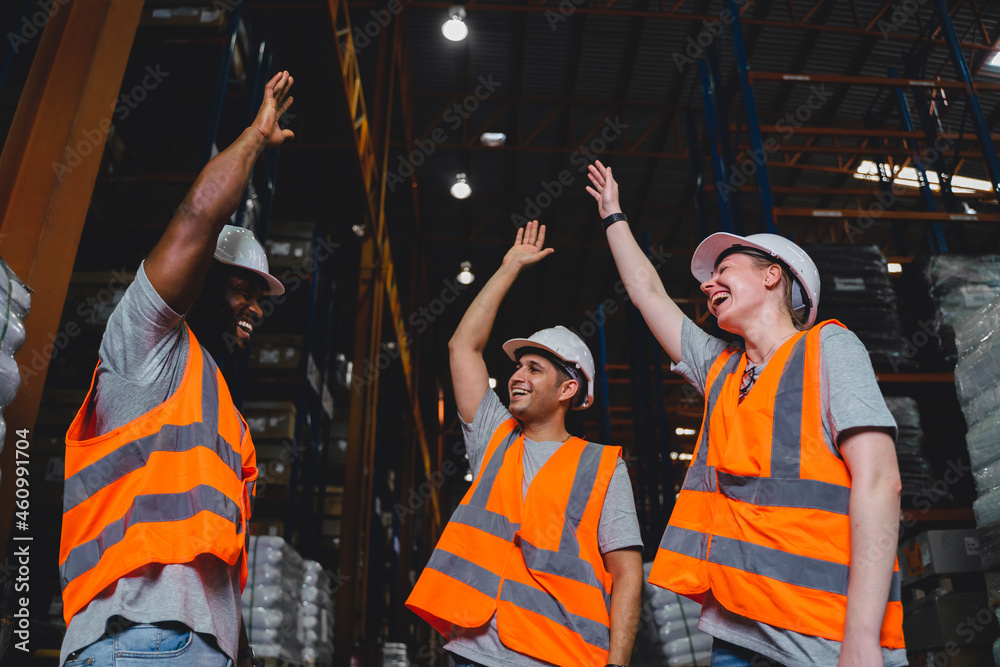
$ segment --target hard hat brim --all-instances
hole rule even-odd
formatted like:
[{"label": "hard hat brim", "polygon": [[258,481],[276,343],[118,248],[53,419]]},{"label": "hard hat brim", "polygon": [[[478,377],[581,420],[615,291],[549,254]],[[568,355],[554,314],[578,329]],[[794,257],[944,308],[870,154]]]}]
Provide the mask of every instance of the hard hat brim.
[{"label": "hard hat brim", "polygon": [[691,266],[691,271],[695,278],[701,283],[708,281],[712,276],[719,256],[726,251],[735,246],[740,246],[761,251],[767,255],[772,256],[772,251],[741,236],[724,232],[719,232],[709,236],[699,244],[692,257]]},{"label": "hard hat brim", "polygon": [[279,280],[270,274],[242,264],[221,259],[217,255],[214,259],[223,264],[236,267],[248,271],[252,272],[258,275],[266,281],[268,287],[263,293],[263,295],[282,295],[285,291],[285,287]]}]

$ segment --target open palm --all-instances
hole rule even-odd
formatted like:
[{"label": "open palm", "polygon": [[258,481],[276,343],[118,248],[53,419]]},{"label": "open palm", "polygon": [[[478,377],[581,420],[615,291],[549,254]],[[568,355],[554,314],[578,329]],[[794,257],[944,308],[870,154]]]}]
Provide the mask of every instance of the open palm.
[{"label": "open palm", "polygon": [[504,257],[503,265],[512,264],[518,267],[526,266],[537,262],[555,251],[551,248],[544,248],[545,230],[545,225],[539,225],[538,220],[533,220],[518,230],[514,244]]},{"label": "open palm", "polygon": [[294,137],[294,133],[288,129],[282,129],[279,125],[280,118],[289,108],[293,100],[289,93],[294,80],[285,70],[274,76],[265,87],[264,99],[252,126],[262,134],[266,148],[273,148],[281,145],[285,139]]}]

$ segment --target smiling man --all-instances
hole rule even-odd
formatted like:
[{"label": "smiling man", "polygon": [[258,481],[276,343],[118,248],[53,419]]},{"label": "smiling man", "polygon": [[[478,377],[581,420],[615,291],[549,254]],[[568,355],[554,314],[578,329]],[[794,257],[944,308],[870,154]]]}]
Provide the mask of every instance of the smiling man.
[{"label": "smiling man", "polygon": [[545,229],[534,220],[521,229],[499,268],[470,306],[449,344],[453,386],[475,481],[453,515],[406,604],[450,640],[445,647],[460,666],[628,665],[638,624],[642,581],[641,542],[632,491],[620,448],[601,445],[570,436],[564,425],[568,410],[586,408],[593,402],[594,360],[585,342],[561,325],[504,343],[503,350],[518,364],[508,383],[510,406],[506,409],[489,386],[489,375],[482,355],[502,300],[521,271],[554,252],[543,248]]},{"label": "smiling man", "polygon": [[253,443],[214,358],[246,347],[262,314],[259,301],[263,294],[282,294],[282,284],[269,274],[264,250],[250,231],[225,224],[237,207],[259,154],[294,135],[277,123],[293,99],[287,95],[293,79],[284,71],[267,83],[263,103],[252,125],[205,166],[107,323],[91,390],[66,435],[64,510],[59,562],[66,624],[60,663],[66,666],[156,663],[160,666],[246,664],[245,635],[242,631],[241,594],[247,576],[245,544],[257,471]]}]

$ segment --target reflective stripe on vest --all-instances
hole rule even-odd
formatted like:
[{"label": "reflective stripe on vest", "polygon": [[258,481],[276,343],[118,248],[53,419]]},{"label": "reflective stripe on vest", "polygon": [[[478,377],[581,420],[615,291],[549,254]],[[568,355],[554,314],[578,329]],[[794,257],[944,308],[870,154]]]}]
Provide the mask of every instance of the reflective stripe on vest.
[{"label": "reflective stripe on vest", "polygon": [[[472,628],[485,623],[496,612],[502,640],[505,628],[517,626],[533,615],[543,618],[562,636],[523,646],[507,646],[543,660],[566,664],[559,651],[566,650],[575,656],[593,655],[576,664],[605,664],[609,642],[610,575],[600,566],[608,581],[605,585],[583,553],[596,550],[596,526],[580,528],[596,490],[601,504],[611,476],[601,480],[601,474],[611,462],[611,474],[620,449],[615,448],[613,458],[605,458],[605,447],[573,438],[552,457],[577,457],[572,479],[564,476],[568,471],[545,464],[534,480],[559,481],[568,495],[554,501],[547,486],[543,500],[561,504],[558,513],[562,524],[557,531],[555,522],[539,521],[538,513],[527,530],[520,512],[533,512],[535,481],[524,498],[521,489],[524,436],[507,421],[492,436],[481,474],[452,517],[407,602],[407,606],[448,637],[454,624]],[[580,591],[588,591],[603,611],[603,623],[594,619],[590,601],[581,609]],[[581,548],[581,529],[595,545]],[[492,553],[483,553],[482,540],[493,546]],[[493,511],[506,506],[509,516]],[[549,547],[535,545],[537,538]],[[561,649],[542,644],[560,644]]]},{"label": "reflective stripe on vest", "polygon": [[[782,374],[761,376],[748,398],[737,406],[738,380],[746,358],[729,350],[718,358],[710,370],[704,421],[697,454],[683,485],[674,515],[665,530],[649,581],[696,598],[710,587],[721,604],[735,612],[775,626],[842,641],[849,573],[849,473],[835,447],[825,440],[820,421],[806,422],[807,418],[822,414],[819,393],[819,335],[825,322],[783,344],[763,373],[779,367]],[[882,630],[882,645],[893,648],[903,647],[899,569],[893,573]],[[745,411],[752,398],[767,405],[773,415],[769,451],[765,434]],[[756,465],[769,474],[741,475],[712,468],[708,461],[725,459],[727,468],[744,470]],[[803,448],[809,444],[822,470],[812,460],[811,479],[803,477]],[[727,446],[726,438],[745,437],[728,454],[710,453],[709,445]],[[723,428],[714,426],[712,419],[730,419]],[[684,520],[687,515],[697,516],[699,521]]]},{"label": "reflective stripe on vest", "polygon": [[[257,471],[252,443],[215,364],[188,329],[188,357],[180,385],[173,395],[152,411],[105,435],[93,435],[97,371],[89,393],[67,434],[66,467],[62,537],[59,566],[66,622],[109,584],[148,563],[188,563],[201,554],[212,554],[230,564],[240,563],[241,584],[246,579],[245,536]],[[220,409],[226,409],[225,419],[220,419]]]}]

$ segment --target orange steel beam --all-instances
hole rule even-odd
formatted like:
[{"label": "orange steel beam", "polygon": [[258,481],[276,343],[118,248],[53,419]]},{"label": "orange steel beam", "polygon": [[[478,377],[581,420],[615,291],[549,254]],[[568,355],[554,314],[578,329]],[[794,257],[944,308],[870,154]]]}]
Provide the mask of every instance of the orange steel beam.
[{"label": "orange steel beam", "polygon": [[[899,87],[947,88],[965,90],[966,86],[964,82],[948,80],[897,78],[891,77],[855,76],[832,74],[792,74],[779,72],[761,71],[751,71],[750,76],[752,81],[778,81],[808,83],[826,83]],[[979,90],[1000,90],[1000,83],[977,82],[975,87]]]},{"label": "orange steel beam", "polygon": [[[335,637],[338,663],[346,661],[365,617],[366,591],[368,576],[368,546],[378,391],[378,372],[370,370],[381,354],[381,325],[383,305],[387,308],[398,345],[398,354],[412,409],[413,431],[419,443],[425,475],[431,477],[431,463],[415,380],[410,346],[413,341],[406,328],[390,246],[385,207],[391,114],[402,33],[394,29],[387,80],[376,82],[380,93],[385,92],[385,105],[380,114],[381,127],[371,128],[363,95],[360,68],[355,50],[346,0],[328,0],[327,5],[335,38],[335,52],[353,129],[354,149],[366,192],[365,233],[359,282],[359,305],[367,312],[367,319],[359,318],[355,339],[355,373],[364,374],[363,395],[357,391],[352,399],[348,446],[340,564],[342,575],[349,581],[337,594]],[[441,520],[437,489],[431,488],[432,523],[435,531]],[[376,155],[373,131],[380,131],[380,155]]]},{"label": "orange steel beam", "polygon": [[[50,3],[52,13],[45,26],[0,159],[0,253],[18,276],[34,290],[31,311],[26,319],[27,340],[17,356],[23,379],[19,394],[4,414],[11,443],[17,430],[34,428],[48,366],[57,332],[78,246],[113,113],[143,5],[142,0],[95,0],[85,3]],[[14,509],[14,476],[10,474],[14,448],[7,445],[0,456],[4,484],[0,490],[0,558],[6,550]]]}]

